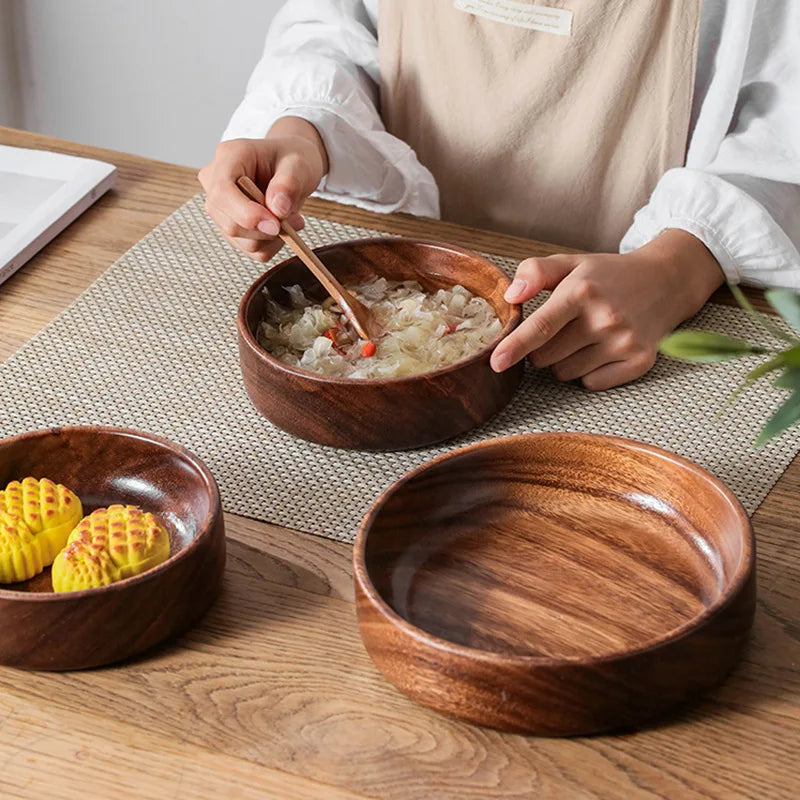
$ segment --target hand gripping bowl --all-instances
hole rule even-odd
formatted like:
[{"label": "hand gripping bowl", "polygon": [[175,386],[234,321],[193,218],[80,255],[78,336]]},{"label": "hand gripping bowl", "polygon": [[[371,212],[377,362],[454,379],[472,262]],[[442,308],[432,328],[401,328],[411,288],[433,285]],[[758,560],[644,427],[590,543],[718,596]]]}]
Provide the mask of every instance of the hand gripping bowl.
[{"label": "hand gripping bowl", "polygon": [[520,324],[521,310],[502,298],[510,282],[503,270],[475,253],[445,244],[397,238],[355,240],[314,250],[329,269],[343,284],[363,282],[377,274],[392,280],[416,280],[428,291],[460,284],[490,302],[504,327],[497,340],[474,356],[445,368],[411,377],[384,379],[357,379],[328,377],[291,366],[270,355],[257,342],[258,327],[264,313],[264,286],[279,302],[286,297],[284,287],[296,284],[320,301],[325,295],[321,287],[297,257],[280,263],[254,282],[241,300],[238,318],[240,361],[245,387],[256,409],[276,426],[300,438],[335,447],[368,450],[403,450],[443,441],[484,423],[508,403],[522,376],[521,363],[498,375],[491,368],[488,360],[495,344]]},{"label": "hand gripping bowl", "polygon": [[188,629],[203,615],[220,590],[225,561],[225,533],[218,489],[214,478],[202,462],[184,448],[150,434],[117,428],[86,426],[40,430],[0,441],[0,487],[25,477],[49,478],[70,488],[82,501],[84,514],[114,504],[132,504],[154,513],[170,535],[170,556],[166,561],[141,574],[104,586],[71,592],[53,593],[49,569],[25,582],[0,586],[0,664],[35,669],[63,670],[95,667],[128,658]]},{"label": "hand gripping bowl", "polygon": [[392,485],[374,504],[360,527],[354,552],[357,609],[362,639],[375,664],[398,688],[428,707],[472,722],[501,729],[552,736],[586,734],[638,724],[718,683],[735,664],[751,628],[755,599],[754,540],[749,520],[737,500],[716,478],[690,462],[655,447],[623,439],[585,434],[532,434],[480,442],[441,456]]}]

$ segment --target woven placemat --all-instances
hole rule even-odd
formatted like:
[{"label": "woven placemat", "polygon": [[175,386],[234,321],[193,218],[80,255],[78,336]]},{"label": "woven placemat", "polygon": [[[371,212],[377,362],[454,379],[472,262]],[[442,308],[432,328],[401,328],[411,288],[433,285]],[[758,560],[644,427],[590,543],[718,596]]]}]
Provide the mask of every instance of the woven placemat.
[{"label": "woven placemat", "polygon": [[[341,451],[300,441],[273,427],[251,407],[239,374],[235,320],[239,299],[264,267],[236,252],[217,233],[198,196],[186,203],[114,264],[58,318],[0,367],[0,437],[53,425],[112,424],[158,433],[187,447],[203,458],[218,480],[227,511],[343,541],[352,541],[360,519],[372,500],[393,480],[439,453],[473,441],[527,431],[586,431],[624,436],[659,445],[695,461],[725,481],[752,513],[798,451],[798,437],[789,433],[758,450],[752,446],[756,433],[781,400],[778,392],[749,392],[719,421],[715,414],[744,369],[741,363],[699,367],[662,359],[647,376],[634,384],[598,394],[554,381],[548,372],[529,369],[514,400],[500,415],[478,430],[444,445],[410,452],[378,454]],[[691,324],[754,340],[764,339],[759,327],[740,310],[709,304]],[[371,235],[377,232],[309,217],[303,236],[314,246]],[[517,264],[511,259],[489,256],[510,272]]]}]

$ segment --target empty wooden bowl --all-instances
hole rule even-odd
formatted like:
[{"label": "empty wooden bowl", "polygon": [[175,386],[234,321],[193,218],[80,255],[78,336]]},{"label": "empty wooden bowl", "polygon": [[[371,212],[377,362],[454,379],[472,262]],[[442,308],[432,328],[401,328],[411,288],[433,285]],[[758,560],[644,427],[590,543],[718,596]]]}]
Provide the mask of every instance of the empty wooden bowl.
[{"label": "empty wooden bowl", "polygon": [[377,274],[392,280],[416,280],[429,291],[460,284],[492,305],[504,327],[497,340],[475,356],[445,368],[416,376],[392,379],[354,379],[329,377],[287,365],[265,351],[257,342],[257,331],[264,314],[264,287],[279,302],[289,302],[283,287],[298,284],[320,301],[327,295],[296,257],[281,263],[254,282],[241,301],[238,318],[240,361],[245,387],[255,407],[276,426],[300,438],[335,447],[369,450],[403,450],[432,444],[451,438],[483,423],[508,403],[522,376],[522,363],[498,375],[488,363],[494,345],[520,323],[521,309],[506,302],[503,297],[510,280],[500,268],[475,253],[440,243],[394,238],[350,241],[314,250],[329,269],[343,284],[364,282]]},{"label": "empty wooden bowl", "polygon": [[225,560],[225,533],[218,489],[214,478],[202,462],[184,448],[153,435],[124,429],[86,426],[46,429],[0,441],[0,487],[28,476],[51,479],[73,490],[83,502],[84,514],[115,503],[136,505],[155,514],[170,533],[171,554],[168,560],[144,573],[106,586],[73,592],[53,593],[49,568],[27,582],[0,586],[0,664],[24,668],[60,670],[96,667],[133,656],[189,628],[203,615],[220,590]]},{"label": "empty wooden bowl", "polygon": [[580,434],[532,434],[483,442],[449,453],[416,470],[390,487],[366,514],[358,534],[354,555],[357,608],[362,640],[377,666],[400,690],[429,707],[472,722],[506,730],[554,736],[592,733],[640,723],[718,683],[735,664],[751,626],[755,601],[754,541],[747,514],[725,486],[694,464],[658,448],[623,439]]}]

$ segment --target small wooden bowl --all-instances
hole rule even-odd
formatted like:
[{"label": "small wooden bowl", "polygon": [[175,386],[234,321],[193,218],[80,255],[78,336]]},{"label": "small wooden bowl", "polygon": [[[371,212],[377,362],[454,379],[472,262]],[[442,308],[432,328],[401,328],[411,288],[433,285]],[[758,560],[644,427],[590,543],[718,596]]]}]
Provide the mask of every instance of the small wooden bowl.
[{"label": "small wooden bowl", "polygon": [[249,288],[241,303],[238,316],[240,363],[246,389],[256,409],[278,427],[303,439],[336,447],[369,450],[403,450],[443,441],[484,423],[508,403],[522,376],[522,363],[498,375],[490,368],[489,359],[494,346],[520,323],[521,309],[506,302],[503,297],[510,280],[501,269],[477,254],[448,245],[409,239],[389,238],[352,241],[315,249],[330,271],[344,284],[363,282],[377,274],[392,280],[416,280],[429,291],[459,284],[490,302],[504,326],[498,339],[475,356],[443,369],[407,378],[366,380],[328,377],[287,365],[267,353],[257,342],[256,334],[264,313],[263,287],[267,287],[278,302],[288,301],[284,287],[299,283],[310,295],[322,300],[327,295],[298,258],[286,260],[263,275]]},{"label": "small wooden bowl", "polygon": [[0,441],[0,487],[25,477],[48,478],[71,489],[82,501],[84,513],[116,503],[134,504],[155,514],[170,532],[171,552],[170,559],[143,574],[105,586],[76,592],[53,593],[49,569],[27,582],[0,586],[0,664],[33,669],[62,670],[94,667],[131,657],[189,628],[203,615],[220,590],[225,561],[225,533],[218,489],[214,478],[202,462],[184,448],[150,434],[115,428],[86,426],[45,429]]},{"label": "small wooden bowl", "polygon": [[431,708],[472,722],[505,730],[555,736],[592,733],[639,723],[718,683],[735,664],[751,626],[755,603],[754,540],[747,514],[727,488],[700,467],[658,448],[618,438],[578,434],[533,434],[483,442],[451,452],[410,473],[383,493],[362,521],[354,552],[357,609],[362,639],[375,664],[398,689]]}]

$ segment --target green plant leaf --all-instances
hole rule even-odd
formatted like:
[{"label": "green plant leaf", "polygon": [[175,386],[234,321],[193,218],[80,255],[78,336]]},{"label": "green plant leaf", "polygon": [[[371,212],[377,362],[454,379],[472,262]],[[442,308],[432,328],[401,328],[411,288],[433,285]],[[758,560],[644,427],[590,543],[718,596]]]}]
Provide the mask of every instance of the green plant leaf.
[{"label": "green plant leaf", "polygon": [[794,391],[790,397],[782,404],[762,430],[757,438],[756,445],[761,446],[767,441],[796,423],[800,420],[800,391]]},{"label": "green plant leaf", "polygon": [[800,367],[800,344],[783,351],[781,354],[786,365],[793,367]]},{"label": "green plant leaf", "polygon": [[795,338],[784,331],[771,320],[768,315],[758,312],[752,305],[738,285],[728,283],[728,287],[740,306],[758,323],[768,332],[778,339],[794,344],[798,341]]},{"label": "green plant leaf", "polygon": [[740,306],[749,313],[755,316],[759,316],[759,312],[753,307],[749,300],[741,289],[737,284],[728,283],[728,287]]},{"label": "green plant leaf", "polygon": [[773,387],[800,391],[800,368],[794,367],[789,367],[774,380]]},{"label": "green plant leaf", "polygon": [[724,402],[717,411],[714,416],[715,421],[718,421],[723,418],[725,414],[734,404],[745,390],[751,385],[745,381],[737,386],[727,397]]},{"label": "green plant leaf", "polygon": [[691,330],[675,331],[660,342],[659,348],[660,352],[670,357],[682,360],[701,363],[717,362],[752,354],[759,354],[767,352],[764,348],[756,345],[715,332]]},{"label": "green plant leaf", "polygon": [[779,353],[778,355],[748,372],[743,380],[729,395],[715,416],[715,419],[719,420],[741,395],[744,391],[768,373],[785,366],[784,353]]},{"label": "green plant leaf", "polygon": [[747,373],[744,380],[742,387],[750,386],[763,376],[775,370],[786,366],[786,353],[782,352]]},{"label": "green plant leaf", "polygon": [[795,331],[800,332],[800,296],[787,289],[775,289],[765,292],[765,297],[770,304]]}]

